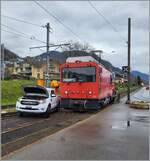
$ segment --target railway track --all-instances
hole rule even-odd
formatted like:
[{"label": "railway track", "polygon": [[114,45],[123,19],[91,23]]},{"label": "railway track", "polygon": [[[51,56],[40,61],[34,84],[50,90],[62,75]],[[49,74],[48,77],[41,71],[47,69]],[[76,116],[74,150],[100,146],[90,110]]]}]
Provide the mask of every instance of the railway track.
[{"label": "railway track", "polygon": [[1,136],[2,152],[2,156],[4,156],[14,151],[34,142],[57,131],[62,129],[77,122],[87,118],[96,112],[88,113],[90,112],[84,113],[80,113],[62,110],[62,111],[55,113],[51,114],[49,118],[45,118],[38,116],[32,116],[21,117],[21,118],[16,115],[14,115],[7,117],[2,118],[2,127]]}]

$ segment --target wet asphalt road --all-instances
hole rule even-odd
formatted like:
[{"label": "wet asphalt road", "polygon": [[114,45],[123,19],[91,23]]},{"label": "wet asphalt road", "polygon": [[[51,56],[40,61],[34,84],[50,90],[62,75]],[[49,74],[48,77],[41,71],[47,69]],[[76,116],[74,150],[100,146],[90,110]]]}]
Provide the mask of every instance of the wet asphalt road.
[{"label": "wet asphalt road", "polygon": [[[124,103],[127,99],[123,98],[120,103],[111,105],[90,118],[58,132],[33,144],[29,147],[23,149],[9,156],[4,159],[31,160],[55,160],[59,159],[63,160],[72,160],[76,159],[80,160],[84,159],[87,160],[91,159],[103,160],[147,160],[149,159],[149,123],[149,110],[140,110],[128,108],[128,106]],[[127,128],[127,118],[130,118],[131,126]]]}]

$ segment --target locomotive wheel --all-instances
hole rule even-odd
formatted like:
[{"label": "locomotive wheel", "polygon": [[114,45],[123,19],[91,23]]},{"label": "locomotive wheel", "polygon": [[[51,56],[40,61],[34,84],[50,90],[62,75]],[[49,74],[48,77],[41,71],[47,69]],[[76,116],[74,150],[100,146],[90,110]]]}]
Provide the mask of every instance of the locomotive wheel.
[{"label": "locomotive wheel", "polygon": [[60,106],[61,108],[60,102],[59,102],[55,109],[56,112],[59,112],[60,110]]},{"label": "locomotive wheel", "polygon": [[114,103],[115,99],[115,97],[111,97],[111,99],[110,103]]},{"label": "locomotive wheel", "polygon": [[111,97],[108,97],[104,99],[103,104],[104,106],[108,105],[111,101]]}]

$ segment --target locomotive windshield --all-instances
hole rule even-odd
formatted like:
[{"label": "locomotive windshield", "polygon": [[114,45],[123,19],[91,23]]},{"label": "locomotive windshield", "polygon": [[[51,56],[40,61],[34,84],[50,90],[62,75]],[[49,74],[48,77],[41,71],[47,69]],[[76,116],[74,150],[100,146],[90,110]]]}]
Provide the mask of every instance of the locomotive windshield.
[{"label": "locomotive windshield", "polygon": [[96,71],[95,67],[72,67],[70,68],[63,68],[62,75],[62,81],[65,82],[95,82],[96,80]]}]

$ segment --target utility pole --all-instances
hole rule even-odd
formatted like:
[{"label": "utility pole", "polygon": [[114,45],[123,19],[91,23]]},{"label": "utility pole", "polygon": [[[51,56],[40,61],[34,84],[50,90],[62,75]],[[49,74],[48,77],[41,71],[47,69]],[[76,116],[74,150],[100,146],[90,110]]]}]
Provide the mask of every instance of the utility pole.
[{"label": "utility pole", "polygon": [[46,72],[45,79],[46,83],[45,81],[46,84],[46,87],[48,87],[49,73],[49,38],[50,26],[48,22],[45,27],[46,27],[47,31],[47,47],[46,45],[47,53],[47,65]]},{"label": "utility pole", "polygon": [[2,78],[0,79],[4,80],[5,76],[5,70],[4,57],[4,44],[2,44],[1,47],[1,76]]},{"label": "utility pole", "polygon": [[[128,18],[128,66],[127,70],[128,68],[127,73],[127,78],[128,80],[127,87],[128,85],[127,90],[127,99],[126,103],[129,104],[130,102],[130,69],[131,71],[130,64],[130,58],[131,44],[131,18]],[[130,115],[129,110],[128,108],[127,124],[128,128],[130,125],[130,118],[129,113]]]},{"label": "utility pole", "polygon": [[128,18],[128,66],[127,77],[128,81],[127,88],[127,102],[125,103],[130,103],[130,69],[131,71],[130,64],[130,58],[131,44],[131,18]]},{"label": "utility pole", "polygon": [[66,46],[70,46],[70,43],[58,44],[50,44],[49,41],[49,33],[51,28],[49,23],[48,23],[43,27],[45,27],[47,32],[46,33],[46,45],[42,46],[31,47],[28,49],[32,50],[30,49],[35,49],[40,48],[38,49],[45,48],[46,48],[47,55],[46,60],[47,58],[46,65],[46,70],[44,78],[45,78],[45,83],[46,87],[49,87],[49,79],[50,79],[49,75],[50,71],[49,73],[50,62],[48,61],[50,61],[49,52],[49,48],[55,47],[59,48],[58,47]]}]

